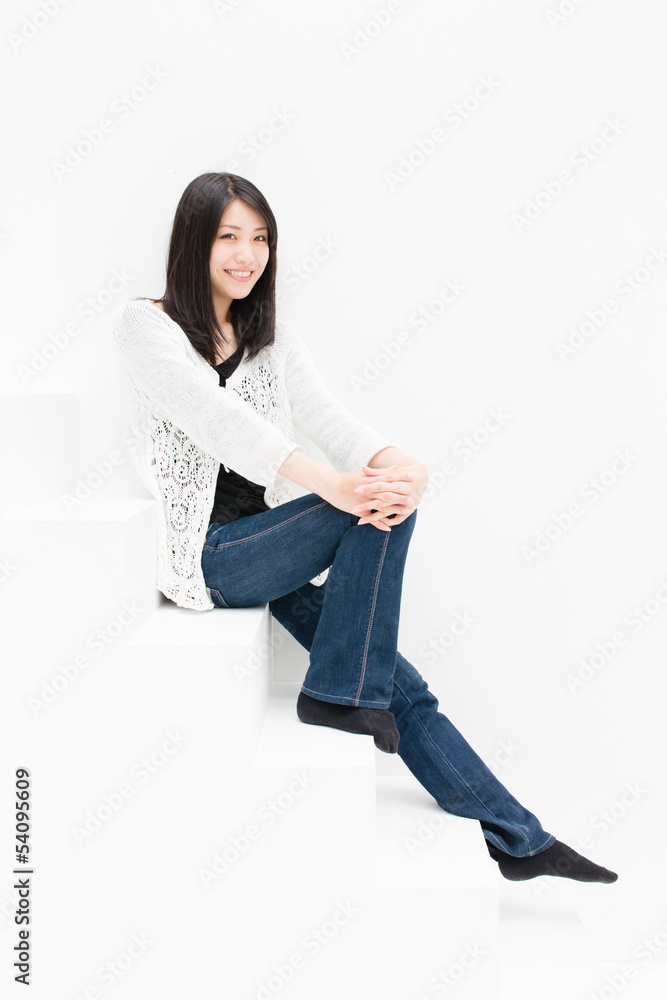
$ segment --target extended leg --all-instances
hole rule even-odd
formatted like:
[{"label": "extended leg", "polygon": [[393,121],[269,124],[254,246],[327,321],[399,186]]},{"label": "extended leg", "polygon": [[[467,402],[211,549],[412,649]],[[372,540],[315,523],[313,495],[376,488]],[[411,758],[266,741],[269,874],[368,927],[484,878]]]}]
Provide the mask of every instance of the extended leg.
[{"label": "extended leg", "polygon": [[[479,820],[490,855],[498,862],[503,877],[516,881],[546,875],[566,877],[580,881],[610,883],[616,881],[617,874],[585,858],[544,830],[536,816],[520,804],[490,770],[446,716],[438,711],[438,702],[421,674],[398,652],[393,677],[393,696],[390,704],[400,735],[398,753],[415,776],[446,812]],[[309,584],[269,604],[271,612],[302,646],[311,649],[327,582],[320,588]]]},{"label": "extended leg", "polygon": [[[437,711],[438,702],[419,673],[401,654],[397,653],[390,710],[394,715],[400,736],[398,753],[412,772],[443,809],[456,815],[478,819],[488,840],[502,850],[515,855],[529,855],[545,849],[557,839],[543,830],[537,818],[517,801],[494,775],[445,715]],[[328,584],[328,579],[321,588],[309,584],[269,604],[271,612],[303,647],[311,648],[325,594],[321,593]]]},{"label": "extended leg", "polygon": [[518,857],[539,853],[555,842],[556,838],[544,830],[536,816],[518,802],[481,759],[450,720],[438,710],[439,702],[415,667],[398,652],[394,680],[394,696],[391,705],[401,736],[398,752],[409,768],[444,810],[455,815],[477,819],[487,840],[502,851]]}]

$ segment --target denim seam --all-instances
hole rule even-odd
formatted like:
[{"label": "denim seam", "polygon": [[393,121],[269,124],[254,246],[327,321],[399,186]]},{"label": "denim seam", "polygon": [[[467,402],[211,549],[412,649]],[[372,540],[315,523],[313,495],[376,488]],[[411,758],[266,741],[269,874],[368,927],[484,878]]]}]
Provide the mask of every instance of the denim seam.
[{"label": "denim seam", "polygon": [[389,538],[389,533],[387,531],[384,543],[380,561],[377,572],[368,626],[366,639],[362,663],[362,670],[356,697],[356,705],[359,702],[364,680],[367,660],[368,648],[371,634],[375,608],[376,607],[380,576]]},{"label": "denim seam", "polygon": [[255,534],[247,536],[241,539],[227,542],[223,542],[218,545],[212,546],[204,544],[203,548],[210,551],[214,551],[219,548],[239,544],[260,537],[277,529],[304,515],[325,505],[328,501],[323,502],[297,514],[273,526]]},{"label": "denim seam", "polygon": [[[430,733],[423,724],[411,701],[403,689],[394,680],[394,684],[404,697],[415,717],[418,723],[432,744],[438,751],[443,759],[449,767],[457,776],[461,782],[468,790],[472,797],[493,817],[493,813],[485,803],[476,794],[450,761],[439,746],[433,739]],[[521,835],[529,847],[528,841],[525,835],[522,831],[518,831]]]},{"label": "denim seam", "polygon": [[230,607],[227,603],[222,596],[220,592],[217,588],[209,588],[211,592],[216,594],[218,598],[221,602],[224,608],[230,609]]},{"label": "denim seam", "polygon": [[[346,705],[348,707],[371,707],[377,705],[379,705],[384,708],[388,708],[385,702],[367,700],[369,703],[362,706],[358,706],[358,701],[344,702],[334,702]],[[330,695],[327,693],[315,691],[303,685],[302,685],[301,690],[316,697],[319,697],[323,700],[330,701]]]},{"label": "denim seam", "polygon": [[[532,856],[535,854],[542,853],[545,849],[544,844],[539,848],[525,856]],[[550,840],[554,843],[556,842],[556,838],[554,834],[550,834],[547,838],[547,840],[543,843],[548,844]],[[524,855],[520,855],[522,856],[517,857],[524,857]],[[552,844],[548,845],[552,847]]]},{"label": "denim seam", "polygon": [[506,851],[505,847],[496,842],[498,838],[496,835],[489,831],[490,832],[483,831],[484,838],[502,852],[510,857],[516,857],[518,858],[529,857],[542,853],[549,848],[544,845],[552,846],[556,842],[556,838],[553,834],[549,834],[546,841],[538,848],[531,852],[525,855],[513,855]]}]

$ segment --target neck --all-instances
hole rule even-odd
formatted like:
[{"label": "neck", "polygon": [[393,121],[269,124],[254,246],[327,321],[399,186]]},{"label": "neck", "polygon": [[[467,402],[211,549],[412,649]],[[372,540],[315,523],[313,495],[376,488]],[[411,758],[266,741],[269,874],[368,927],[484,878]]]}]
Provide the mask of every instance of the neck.
[{"label": "neck", "polygon": [[219,296],[214,294],[213,299],[214,308],[218,322],[222,327],[229,322],[228,315],[232,300],[228,297]]}]

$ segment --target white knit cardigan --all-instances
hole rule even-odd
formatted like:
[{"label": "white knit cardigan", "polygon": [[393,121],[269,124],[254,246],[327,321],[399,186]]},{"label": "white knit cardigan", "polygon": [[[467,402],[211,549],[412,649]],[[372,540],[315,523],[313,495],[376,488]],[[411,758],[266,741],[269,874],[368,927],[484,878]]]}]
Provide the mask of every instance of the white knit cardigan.
[{"label": "white knit cardigan", "polygon": [[[265,488],[265,503],[272,508],[309,492],[277,472],[285,458],[299,445],[294,439],[295,426],[319,446],[337,471],[359,470],[381,449],[394,443],[351,415],[325,384],[304,341],[285,321],[277,320],[274,344],[263,348],[252,361],[245,356],[221,388],[218,373],[193,346],[181,327],[147,298],[124,303],[110,318],[126,376],[127,403],[131,426],[141,445],[134,461],[144,484],[158,502],[156,588],[181,607],[207,611],[215,607],[203,577],[201,557],[214,500],[220,463]],[[326,570],[310,582],[321,584],[328,574]]]}]

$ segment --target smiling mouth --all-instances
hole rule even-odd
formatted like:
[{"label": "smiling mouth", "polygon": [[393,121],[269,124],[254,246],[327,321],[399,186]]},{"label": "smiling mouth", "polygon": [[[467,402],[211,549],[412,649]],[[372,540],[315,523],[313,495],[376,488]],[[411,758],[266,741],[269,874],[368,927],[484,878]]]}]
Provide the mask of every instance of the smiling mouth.
[{"label": "smiling mouth", "polygon": [[254,272],[247,270],[239,270],[225,269],[225,272],[231,275],[237,280],[247,280],[251,277]]}]

